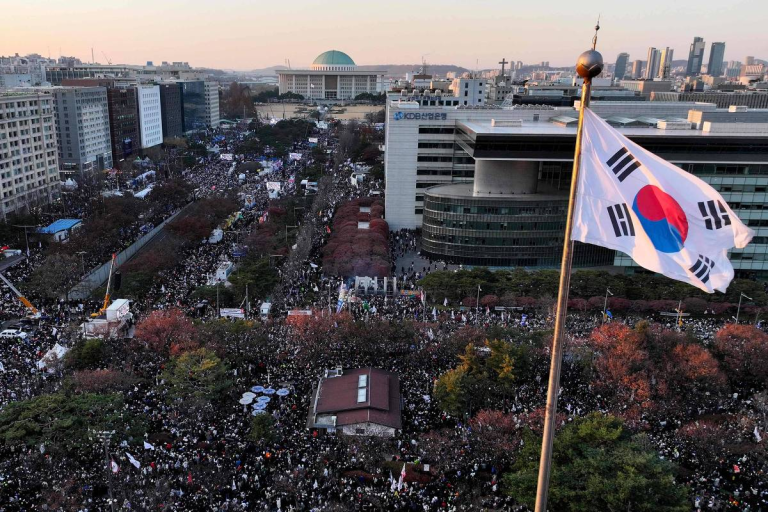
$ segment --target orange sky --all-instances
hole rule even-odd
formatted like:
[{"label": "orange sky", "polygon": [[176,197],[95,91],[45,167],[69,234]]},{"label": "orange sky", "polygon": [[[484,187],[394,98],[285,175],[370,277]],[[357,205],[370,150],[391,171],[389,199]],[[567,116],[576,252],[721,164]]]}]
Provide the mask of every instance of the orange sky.
[{"label": "orange sky", "polygon": [[91,0],[0,0],[4,21],[0,36],[0,55],[36,53],[58,57],[60,53],[90,60],[93,46],[97,62],[106,63],[105,53],[114,63],[140,64],[149,61],[188,61],[191,65],[245,70],[283,64],[287,58],[295,68],[310,64],[316,55],[331,48],[345,51],[359,64],[417,63],[425,53],[428,62],[483,68],[496,67],[501,57],[528,63],[548,61],[553,65],[570,65],[590,43],[595,18],[602,13],[599,48],[610,63],[620,51],[629,51],[631,59],[645,59],[648,46],[675,48],[675,59],[687,59],[689,42],[698,35],[707,41],[726,41],[726,60],[743,60],[747,54],[768,60],[768,41],[763,26],[768,16],[768,3],[763,0],[695,1],[646,0],[642,2],[584,1],[584,14],[573,12],[574,2],[552,0],[543,3],[502,0],[467,0],[369,2],[345,0],[294,0],[287,2],[252,0],[133,0],[126,2],[107,2]]}]

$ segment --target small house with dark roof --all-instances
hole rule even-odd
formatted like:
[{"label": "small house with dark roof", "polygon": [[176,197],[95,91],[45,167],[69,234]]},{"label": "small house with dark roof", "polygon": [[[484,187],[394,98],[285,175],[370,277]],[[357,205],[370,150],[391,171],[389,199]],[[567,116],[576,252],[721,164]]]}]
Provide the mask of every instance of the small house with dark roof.
[{"label": "small house with dark roof", "polygon": [[401,399],[399,378],[396,374],[379,369],[369,368],[347,369],[338,368],[326,371],[320,379],[312,394],[307,423],[308,428],[341,433],[348,435],[392,437],[402,428],[401,417]]}]

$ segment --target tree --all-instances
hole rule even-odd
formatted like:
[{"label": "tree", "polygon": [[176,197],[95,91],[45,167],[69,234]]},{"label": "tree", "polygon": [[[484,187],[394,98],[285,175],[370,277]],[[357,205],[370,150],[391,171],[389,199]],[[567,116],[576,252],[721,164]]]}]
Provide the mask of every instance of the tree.
[{"label": "tree", "polygon": [[444,373],[438,379],[435,384],[434,393],[435,398],[441,409],[454,416],[459,416],[466,409],[469,399],[467,391],[468,387],[468,382],[471,378],[464,368],[460,367]]},{"label": "tree", "polygon": [[471,428],[469,439],[472,450],[480,459],[496,466],[506,466],[515,454],[520,444],[520,428],[513,415],[496,410],[481,410],[469,421]]},{"label": "tree", "polygon": [[102,340],[97,338],[91,338],[78,341],[64,356],[65,365],[69,368],[78,370],[89,369],[94,369],[98,367],[101,362],[104,355],[104,344]]},{"label": "tree", "polygon": [[74,372],[72,376],[71,383],[76,391],[82,392],[97,392],[101,393],[111,391],[122,391],[134,386],[139,379],[131,374],[112,369],[99,369],[97,370],[83,370]]},{"label": "tree", "polygon": [[248,293],[250,297],[264,298],[270,294],[279,280],[277,272],[270,264],[269,258],[246,258],[229,277],[229,282],[233,285],[235,293],[235,297],[238,303],[245,297],[246,285],[248,288]]},{"label": "tree", "polygon": [[81,265],[80,261],[76,256],[65,254],[53,254],[45,258],[42,263],[32,274],[28,287],[35,295],[51,299],[68,298],[69,291],[76,285],[79,280],[81,273]]},{"label": "tree", "polygon": [[250,439],[255,442],[261,442],[270,443],[274,438],[274,418],[268,414],[260,414],[252,418],[249,434]]},{"label": "tree", "polygon": [[151,349],[162,355],[176,354],[184,350],[188,350],[197,347],[197,330],[191,320],[178,309],[152,311],[145,319],[138,323],[135,330],[135,339],[143,343]]},{"label": "tree", "polygon": [[211,400],[230,387],[231,383],[226,377],[227,373],[226,366],[213,351],[206,348],[199,348],[195,350],[185,352],[172,358],[170,363],[163,375],[169,390],[170,395],[181,399],[192,398],[206,400]]},{"label": "tree", "polygon": [[47,450],[67,452],[72,448],[82,447],[91,443],[91,431],[104,430],[115,430],[119,439],[131,440],[143,436],[146,426],[142,419],[125,410],[122,397],[116,394],[97,394],[87,393],[69,396],[63,393],[40,395],[33,399],[9,403],[0,414],[0,440],[8,445],[23,443],[29,446],[45,445]]},{"label": "tree", "polygon": [[[569,424],[554,438],[553,456],[548,508],[560,512],[590,512],[594,510],[652,512],[682,512],[690,510],[685,488],[674,483],[672,465],[658,457],[656,453],[645,448],[638,438],[633,439],[618,418],[594,413]],[[511,471],[503,479],[506,492],[520,503],[532,508],[535,501],[541,439],[530,431],[526,431],[523,448]]]},{"label": "tree", "polygon": [[722,362],[726,372],[733,385],[740,388],[756,387],[760,389],[765,389],[768,382],[768,334],[750,325],[742,325],[728,324],[716,333],[715,338],[714,352]]}]

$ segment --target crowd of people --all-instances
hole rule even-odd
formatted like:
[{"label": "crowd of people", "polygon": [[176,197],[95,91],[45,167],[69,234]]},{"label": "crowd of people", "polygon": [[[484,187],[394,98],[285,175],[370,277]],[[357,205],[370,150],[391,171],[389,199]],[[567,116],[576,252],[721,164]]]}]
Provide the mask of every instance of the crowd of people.
[{"label": "crowd of people", "polygon": [[[429,272],[449,268],[444,262],[417,263],[418,237],[412,230],[390,233],[392,272],[404,294],[366,294],[356,290],[340,301],[340,290],[354,288],[348,279],[323,274],[321,250],[329,235],[334,212],[344,202],[368,195],[378,184],[366,182],[353,187],[349,179],[352,161],[337,166],[327,163],[310,211],[304,211],[291,252],[279,265],[279,281],[271,295],[272,317],[256,321],[264,342],[244,347],[247,354],[228,357],[231,388],[212,405],[179,399],[163,379],[167,358],[155,353],[132,353],[135,345],[123,340],[111,341],[115,353],[125,354],[124,369],[140,379],[124,392],[125,412],[145,419],[148,429],[141,440],[116,432],[109,442],[106,462],[103,444],[97,439],[89,449],[65,456],[42,447],[7,443],[0,446],[0,510],[107,510],[112,502],[118,510],[263,510],[267,511],[396,510],[525,510],[499,484],[500,471],[476,449],[467,420],[446,414],[431,396],[436,378],[456,365],[456,354],[445,348],[466,331],[536,333],[552,329],[552,311],[498,311],[483,307],[467,308],[436,296],[425,301],[417,282]],[[313,158],[307,141],[296,141],[292,151],[302,155],[268,172],[241,180],[231,163],[214,153],[184,172],[183,179],[195,187],[197,198],[233,195],[254,199],[234,228],[226,231],[220,243],[202,242],[186,250],[175,267],[159,274],[145,297],[131,306],[138,323],[153,310],[177,308],[192,316],[197,312],[193,291],[207,284],[221,261],[234,261],[239,240],[245,240],[271,205],[265,182],[280,181],[285,197],[301,193],[296,179]],[[391,441],[349,438],[313,431],[306,427],[311,390],[326,368],[375,366],[401,376],[403,428]],[[688,472],[681,480],[691,489],[691,510],[768,510],[768,483],[764,453],[719,453],[716,461],[679,442],[673,423],[653,425],[648,434],[659,454],[682,465]],[[83,321],[92,304],[45,302],[44,319],[27,338],[0,344],[0,406],[63,388],[64,371],[38,367],[38,360],[57,343],[70,347],[77,338],[69,326]],[[337,312],[372,330],[385,323],[413,325],[411,342],[395,348],[380,340],[375,362],[368,351],[320,351],[310,362],[302,357],[301,328],[285,323],[284,316],[291,309],[310,309],[315,317],[330,318]],[[511,415],[525,415],[540,409],[546,395],[548,359],[536,359],[533,380],[516,383],[513,393],[493,406]],[[440,430],[449,431],[453,451],[462,454],[460,463],[399,482],[400,467],[421,463],[428,454],[424,435]],[[588,384],[563,379],[559,405],[567,423],[592,411],[609,412]],[[287,389],[285,396],[271,396],[266,410],[273,422],[270,435],[255,440],[251,435],[251,408],[237,400],[255,386]],[[200,133],[198,141],[247,161],[261,156],[237,153],[238,143],[249,135],[246,128]],[[571,338],[583,338],[606,321],[601,315],[572,315],[567,320]],[[724,396],[716,411],[740,411],[757,416],[753,395]],[[683,324],[706,343],[723,324],[723,319],[692,319]],[[29,259],[5,272],[14,281],[22,283],[40,262],[41,252],[33,252]],[[8,290],[2,298],[4,320],[23,317],[26,311]],[[337,141],[332,133],[315,133],[322,147],[333,150]],[[630,316],[611,320],[632,325],[649,317]],[[209,307],[208,320],[217,312]]]}]

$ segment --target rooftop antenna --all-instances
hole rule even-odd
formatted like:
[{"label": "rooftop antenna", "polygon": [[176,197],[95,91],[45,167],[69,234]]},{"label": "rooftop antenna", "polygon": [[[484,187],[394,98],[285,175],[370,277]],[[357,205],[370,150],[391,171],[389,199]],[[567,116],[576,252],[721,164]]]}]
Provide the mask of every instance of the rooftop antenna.
[{"label": "rooftop antenna", "polygon": [[592,50],[596,50],[597,38],[598,32],[600,29],[599,20],[600,22],[600,14],[598,17],[597,23],[595,27],[595,34],[592,41]]}]

